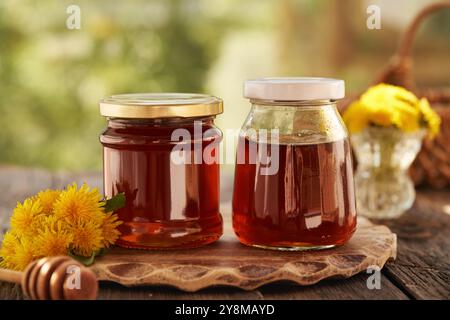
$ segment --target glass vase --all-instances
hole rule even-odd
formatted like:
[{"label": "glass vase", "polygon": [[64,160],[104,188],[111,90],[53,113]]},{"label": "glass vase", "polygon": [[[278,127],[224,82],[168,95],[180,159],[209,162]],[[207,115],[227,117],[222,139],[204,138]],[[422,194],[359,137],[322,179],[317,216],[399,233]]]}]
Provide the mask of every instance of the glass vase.
[{"label": "glass vase", "polygon": [[413,205],[415,198],[415,191],[413,183],[408,174],[408,169],[420,150],[425,131],[405,132],[395,128],[379,127],[369,127],[351,136],[351,141],[358,163],[355,178],[355,184],[358,214],[375,219],[393,219],[399,217]]}]

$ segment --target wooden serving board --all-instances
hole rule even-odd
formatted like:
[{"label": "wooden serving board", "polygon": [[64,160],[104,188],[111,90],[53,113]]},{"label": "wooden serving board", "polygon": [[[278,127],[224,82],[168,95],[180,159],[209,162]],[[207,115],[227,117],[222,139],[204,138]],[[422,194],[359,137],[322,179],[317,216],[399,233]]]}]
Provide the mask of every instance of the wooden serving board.
[{"label": "wooden serving board", "polygon": [[[333,277],[347,278],[365,270],[370,266],[383,267],[387,260],[396,258],[396,235],[385,226],[373,224],[363,217],[359,217],[357,230],[352,238],[346,245],[328,250],[317,251],[287,252],[275,251],[252,248],[240,244],[228,226],[224,231],[224,236],[216,243],[197,249],[165,251],[151,251],[116,248],[106,255],[97,259],[92,268],[100,280],[116,282],[126,286],[149,285],[164,285],[176,287],[182,290],[192,292],[211,286],[233,286],[247,290],[251,290],[268,283],[285,280],[294,282],[300,285],[311,285],[323,279]],[[230,222],[224,225],[229,226]]]}]

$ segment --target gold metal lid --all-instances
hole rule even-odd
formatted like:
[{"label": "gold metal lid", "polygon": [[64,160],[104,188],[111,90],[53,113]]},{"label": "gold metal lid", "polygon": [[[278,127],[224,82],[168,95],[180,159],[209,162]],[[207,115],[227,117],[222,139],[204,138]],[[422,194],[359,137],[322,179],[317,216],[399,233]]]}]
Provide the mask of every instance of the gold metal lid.
[{"label": "gold metal lid", "polygon": [[214,96],[200,94],[178,93],[137,93],[135,94],[127,94],[115,95],[102,99],[99,104],[101,115],[114,118],[132,118],[136,119],[159,118],[167,118],[178,117],[185,118],[205,116],[216,115],[223,112],[223,103],[221,99]]}]

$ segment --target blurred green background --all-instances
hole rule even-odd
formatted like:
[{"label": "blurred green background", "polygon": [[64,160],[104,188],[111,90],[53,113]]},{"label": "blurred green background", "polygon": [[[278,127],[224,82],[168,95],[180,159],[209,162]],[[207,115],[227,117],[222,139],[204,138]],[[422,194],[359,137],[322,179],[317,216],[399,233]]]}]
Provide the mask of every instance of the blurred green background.
[{"label": "blurred green background", "polygon": [[[245,79],[264,76],[326,76],[346,79],[348,93],[364,90],[388,61],[396,48],[400,36],[408,23],[422,6],[432,1],[420,0],[373,1],[353,0],[153,0],[122,1],[116,0],[92,1],[32,0],[26,1],[0,0],[0,163],[68,170],[99,170],[101,166],[101,147],[97,139],[105,124],[105,119],[99,115],[97,104],[102,97],[113,94],[139,92],[205,92],[224,98],[226,112],[216,120],[221,129],[239,128],[249,109],[249,103],[242,96],[242,83]],[[450,11],[437,14],[424,25],[415,43],[415,77],[419,84],[427,86],[450,86]],[[366,26],[368,4],[377,4],[381,7],[382,30],[369,30]],[[81,30],[70,30],[66,27],[67,7],[76,3],[81,9]]]}]

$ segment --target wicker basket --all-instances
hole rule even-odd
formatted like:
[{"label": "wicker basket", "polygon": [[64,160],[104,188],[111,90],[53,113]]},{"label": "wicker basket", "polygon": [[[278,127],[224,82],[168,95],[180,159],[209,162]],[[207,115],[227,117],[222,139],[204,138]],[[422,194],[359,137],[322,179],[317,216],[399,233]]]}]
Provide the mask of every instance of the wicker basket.
[{"label": "wicker basket", "polygon": [[440,189],[450,185],[450,91],[417,88],[412,77],[412,70],[413,62],[411,56],[411,51],[414,37],[423,20],[432,13],[444,9],[450,9],[450,1],[445,1],[432,4],[423,8],[408,27],[400,43],[398,50],[391,60],[390,64],[383,70],[373,84],[385,83],[402,86],[413,92],[419,97],[426,97],[429,101],[433,109],[442,117],[441,133],[432,141],[425,139],[422,149],[413,164],[410,173],[416,185],[428,185],[434,188]]}]

